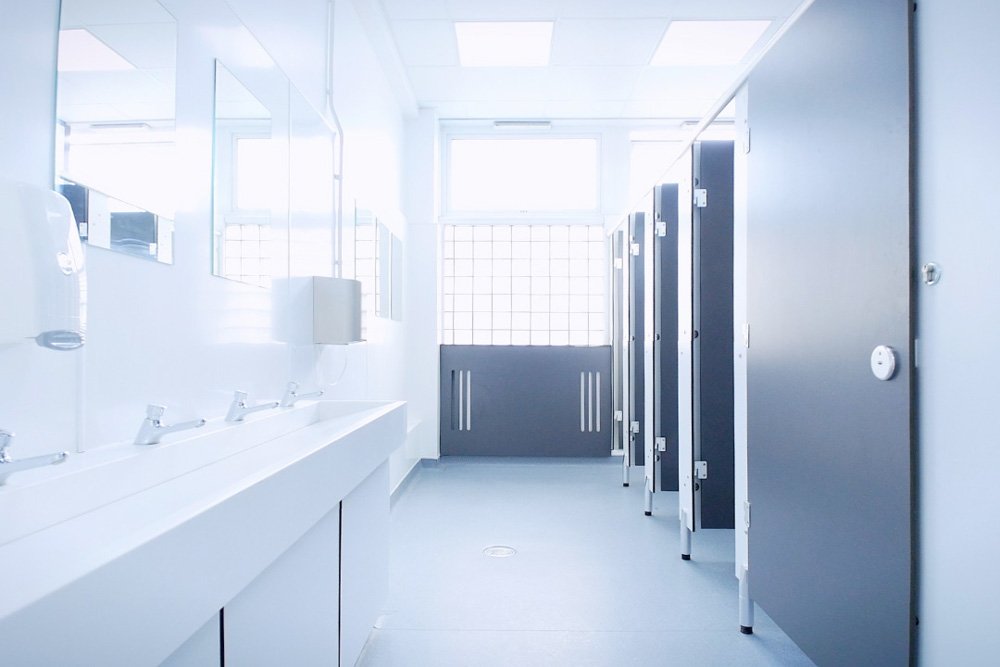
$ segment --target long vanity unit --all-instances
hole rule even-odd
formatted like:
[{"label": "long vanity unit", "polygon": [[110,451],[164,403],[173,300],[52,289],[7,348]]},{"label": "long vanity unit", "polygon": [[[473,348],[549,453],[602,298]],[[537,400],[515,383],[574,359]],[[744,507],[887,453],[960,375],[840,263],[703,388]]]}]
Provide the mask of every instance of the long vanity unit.
[{"label": "long vanity unit", "polygon": [[318,400],[247,416],[243,421],[208,420],[204,427],[165,435],[157,445],[116,445],[71,456],[59,465],[20,471],[0,487],[0,571],[5,572],[0,607],[1,662],[12,665],[67,665],[354,664],[381,609],[387,589],[389,500],[387,459],[406,437],[404,402]]}]

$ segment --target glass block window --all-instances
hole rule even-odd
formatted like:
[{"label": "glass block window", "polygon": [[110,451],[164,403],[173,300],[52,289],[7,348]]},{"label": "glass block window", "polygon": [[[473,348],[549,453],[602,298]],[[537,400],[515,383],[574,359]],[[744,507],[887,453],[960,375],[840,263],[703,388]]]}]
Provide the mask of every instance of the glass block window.
[{"label": "glass block window", "polygon": [[367,224],[363,224],[355,226],[355,277],[361,284],[362,336],[366,337],[369,318],[376,316],[381,287],[378,234],[378,226],[374,222]]},{"label": "glass block window", "polygon": [[608,343],[606,289],[606,266],[608,259],[604,229],[598,225],[448,225],[444,226],[442,324],[443,344],[522,345],[603,345]]},{"label": "glass block window", "polygon": [[240,224],[230,223],[225,225],[225,234],[222,265],[223,274],[226,278],[264,287],[269,286],[271,281],[271,270],[270,263],[271,253],[270,224]]}]

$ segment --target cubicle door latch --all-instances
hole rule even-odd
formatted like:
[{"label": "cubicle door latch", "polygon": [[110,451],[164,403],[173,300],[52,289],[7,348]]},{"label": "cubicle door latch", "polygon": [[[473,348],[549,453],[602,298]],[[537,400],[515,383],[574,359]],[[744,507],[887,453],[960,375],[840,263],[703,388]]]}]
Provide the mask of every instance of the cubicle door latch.
[{"label": "cubicle door latch", "polygon": [[630,424],[630,432],[636,434],[640,433],[640,425],[639,421],[632,421]]},{"label": "cubicle door latch", "polygon": [[708,465],[707,461],[695,461],[694,463],[695,477],[700,480],[708,479]]},{"label": "cubicle door latch", "polygon": [[656,437],[655,442],[656,450],[659,452],[666,452],[667,445],[665,437]]},{"label": "cubicle door latch", "polygon": [[667,233],[667,226],[666,222],[656,222],[656,236],[661,237],[666,237]]}]

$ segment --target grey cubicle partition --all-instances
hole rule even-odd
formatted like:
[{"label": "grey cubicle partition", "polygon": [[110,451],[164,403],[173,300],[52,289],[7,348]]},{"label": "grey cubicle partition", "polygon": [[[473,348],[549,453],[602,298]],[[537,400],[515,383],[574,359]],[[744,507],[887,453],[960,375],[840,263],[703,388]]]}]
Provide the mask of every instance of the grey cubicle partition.
[{"label": "grey cubicle partition", "polygon": [[503,456],[611,456],[612,430],[611,347],[445,345],[440,348],[441,357],[440,442],[442,455]]},{"label": "grey cubicle partition", "polygon": [[[911,3],[901,0],[817,0],[754,70],[748,81],[748,346],[749,554],[751,592],[758,603],[818,665],[910,665],[912,632],[911,391],[910,33]],[[883,345],[895,350],[895,374],[881,380],[873,373],[872,351]]]},{"label": "grey cubicle partition", "polygon": [[733,528],[735,483],[734,470],[734,396],[733,373],[733,249],[734,143],[730,141],[699,141],[692,148],[693,188],[705,191],[704,206],[693,207],[698,233],[698,323],[697,332],[700,346],[699,365],[699,426],[701,459],[708,463],[708,477],[701,481],[701,528]]},{"label": "grey cubicle partition", "polygon": [[663,438],[665,450],[659,453],[659,491],[678,491],[678,425],[677,308],[678,198],[679,188],[677,184],[660,184],[654,190],[654,220],[656,227],[654,235],[654,306],[655,328],[654,353],[654,394],[654,426],[657,438]]},{"label": "grey cubicle partition", "polygon": [[643,337],[645,322],[645,311],[644,302],[645,296],[644,269],[646,258],[644,226],[646,222],[644,212],[631,213],[628,220],[628,228],[630,236],[630,265],[628,290],[629,306],[629,406],[630,414],[626,416],[626,423],[631,426],[627,430],[630,434],[631,466],[645,466],[644,438],[645,406],[645,379]]}]

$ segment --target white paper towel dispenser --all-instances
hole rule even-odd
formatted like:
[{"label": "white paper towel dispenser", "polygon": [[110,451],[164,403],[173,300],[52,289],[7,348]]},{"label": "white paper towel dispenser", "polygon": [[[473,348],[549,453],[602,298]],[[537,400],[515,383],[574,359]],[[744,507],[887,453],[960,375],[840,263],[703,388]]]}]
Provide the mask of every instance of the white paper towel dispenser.
[{"label": "white paper towel dispenser", "polygon": [[0,344],[15,344],[33,340],[39,345],[53,350],[72,350],[83,346],[85,334],[85,277],[83,252],[76,223],[69,202],[61,195],[53,191],[20,183],[0,182],[0,214],[5,218],[0,226],[0,304],[4,311],[0,321]]}]

